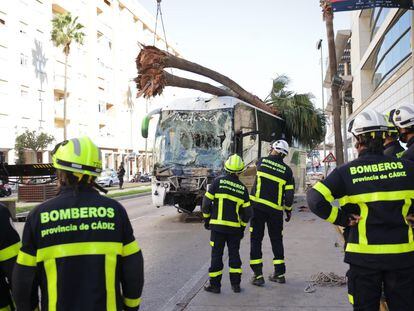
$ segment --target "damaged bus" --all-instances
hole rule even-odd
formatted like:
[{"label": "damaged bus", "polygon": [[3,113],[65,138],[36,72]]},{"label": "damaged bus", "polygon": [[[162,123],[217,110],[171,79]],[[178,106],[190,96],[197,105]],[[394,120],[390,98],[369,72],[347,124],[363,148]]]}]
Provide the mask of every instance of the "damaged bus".
[{"label": "damaged bus", "polygon": [[153,153],[154,161],[152,184],[152,198],[154,206],[172,205],[185,212],[193,212],[196,206],[201,204],[202,199],[207,187],[213,179],[222,173],[224,163],[230,154],[235,153],[241,155],[247,167],[240,179],[250,188],[254,181],[256,171],[255,166],[256,162],[260,156],[268,154],[271,142],[282,137],[284,121],[280,118],[233,97],[214,97],[209,99],[181,99],[149,113],[144,119],[142,125],[142,137],[147,138],[150,119],[158,114],[159,118],[156,129]]}]

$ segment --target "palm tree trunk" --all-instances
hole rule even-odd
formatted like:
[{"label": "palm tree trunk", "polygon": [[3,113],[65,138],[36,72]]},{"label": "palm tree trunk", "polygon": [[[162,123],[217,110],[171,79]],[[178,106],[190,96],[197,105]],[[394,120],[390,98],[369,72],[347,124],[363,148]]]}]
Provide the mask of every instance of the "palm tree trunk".
[{"label": "palm tree trunk", "polygon": [[[164,86],[173,86],[193,89],[219,96],[231,96],[236,97],[270,113],[276,114],[276,111],[265,104],[261,99],[245,90],[233,80],[215,71],[197,64],[175,56],[169,53],[152,46],[144,46],[136,60],[137,68],[140,75],[136,80],[140,94],[144,93],[146,97],[161,94]],[[225,90],[213,86],[209,84],[174,76],[163,71],[164,68],[174,68],[190,72],[204,76],[222,84],[231,90]]]},{"label": "palm tree trunk", "polygon": [[64,79],[64,99],[63,114],[64,128],[63,137],[65,141],[67,138],[67,71],[68,59],[68,55],[69,54],[65,53],[65,60]]},{"label": "palm tree trunk", "polygon": [[[332,83],[331,86],[332,97],[331,97],[333,108],[333,120],[335,140],[335,150],[337,165],[340,165],[344,163],[343,145],[341,129],[341,108],[339,92],[339,87]],[[329,65],[331,80],[337,75],[337,63],[335,41],[334,37],[333,18],[333,14],[332,9],[328,9],[324,11],[324,14],[326,25],[328,43],[329,59]]]}]

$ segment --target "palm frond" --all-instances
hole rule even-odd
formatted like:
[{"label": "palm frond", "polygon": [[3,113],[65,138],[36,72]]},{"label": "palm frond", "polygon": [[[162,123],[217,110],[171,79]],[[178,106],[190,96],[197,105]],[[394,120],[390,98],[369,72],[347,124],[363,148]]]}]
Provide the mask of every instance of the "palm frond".
[{"label": "palm frond", "polygon": [[54,17],[52,21],[52,26],[51,39],[56,47],[63,47],[64,51],[68,53],[70,48],[70,44],[74,41],[82,45],[85,34],[80,30],[84,28],[83,24],[78,23],[78,17],[73,18],[69,12],[65,14],[59,14]]},{"label": "palm frond", "polygon": [[314,96],[310,93],[299,94],[287,89],[290,79],[285,76],[278,76],[273,82],[272,89],[266,101],[267,104],[276,108],[280,113],[282,118],[284,118],[286,123],[285,130],[286,138],[291,141],[295,140],[300,144],[308,148],[312,148],[319,144],[323,139],[325,135],[326,118],[323,112],[315,107],[313,102]]}]

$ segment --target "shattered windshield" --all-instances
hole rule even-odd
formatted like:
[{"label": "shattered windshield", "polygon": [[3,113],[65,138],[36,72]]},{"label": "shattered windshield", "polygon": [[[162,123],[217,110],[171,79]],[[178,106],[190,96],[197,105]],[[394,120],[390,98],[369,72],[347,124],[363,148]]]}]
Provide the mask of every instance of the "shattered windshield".
[{"label": "shattered windshield", "polygon": [[232,109],[221,110],[201,111],[163,111],[161,115],[157,129],[155,141],[155,165],[158,167],[164,167],[170,165],[190,166],[210,168],[214,170],[218,170],[222,168],[223,162],[230,154],[232,130]]}]

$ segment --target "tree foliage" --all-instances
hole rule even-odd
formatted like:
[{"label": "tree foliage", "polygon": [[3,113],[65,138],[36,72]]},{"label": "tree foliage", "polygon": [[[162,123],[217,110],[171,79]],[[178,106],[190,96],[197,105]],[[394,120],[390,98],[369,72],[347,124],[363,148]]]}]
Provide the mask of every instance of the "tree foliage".
[{"label": "tree foliage", "polygon": [[285,131],[286,139],[289,141],[295,140],[300,144],[311,149],[313,148],[323,141],[325,134],[326,118],[322,110],[315,107],[312,101],[313,95],[309,93],[299,94],[287,89],[290,82],[289,77],[282,75],[274,78],[271,91],[265,101],[267,104],[277,109],[281,116],[286,122]]},{"label": "tree foliage", "polygon": [[63,52],[67,55],[69,54],[72,41],[75,41],[76,43],[83,44],[83,40],[85,35],[81,30],[85,27],[82,24],[78,23],[78,17],[73,18],[69,12],[64,14],[58,14],[53,18],[52,23],[52,27],[51,38],[56,47],[63,47]]},{"label": "tree foliage", "polygon": [[17,155],[17,159],[16,163],[21,164],[25,163],[24,154],[24,149],[29,149],[36,153],[45,150],[55,139],[53,136],[42,132],[38,134],[36,131],[32,131],[26,130],[24,133],[16,137],[15,143],[15,147]]}]

